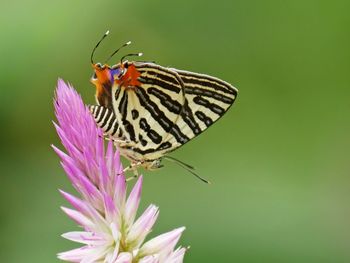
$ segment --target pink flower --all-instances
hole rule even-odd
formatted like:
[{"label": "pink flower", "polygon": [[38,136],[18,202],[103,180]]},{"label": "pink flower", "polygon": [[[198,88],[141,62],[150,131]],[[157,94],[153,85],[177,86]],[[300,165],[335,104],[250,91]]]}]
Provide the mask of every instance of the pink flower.
[{"label": "pink flower", "polygon": [[111,263],[152,263],[175,263],[182,262],[186,249],[181,247],[174,250],[179,239],[185,228],[181,227],[154,238],[144,243],[146,236],[150,233],[159,213],[158,207],[152,204],[147,208],[139,218],[135,220],[137,211],[140,201],[143,177],[140,176],[127,197],[127,186],[120,159],[119,151],[115,150],[111,141],[107,145],[106,150],[102,131],[96,126],[92,116],[79,95],[72,87],[59,80],[57,87],[55,101],[55,112],[58,122],[55,126],[67,154],[53,146],[53,148],[60,158],[63,167],[74,187],[82,197],[76,197],[66,192],[60,191],[66,200],[72,205],[74,209],[62,207],[63,211],[79,225],[83,228],[82,231],[76,231],[63,234],[64,238],[83,244],[82,247],[58,254],[58,258],[66,261],[88,263],[96,262]]}]

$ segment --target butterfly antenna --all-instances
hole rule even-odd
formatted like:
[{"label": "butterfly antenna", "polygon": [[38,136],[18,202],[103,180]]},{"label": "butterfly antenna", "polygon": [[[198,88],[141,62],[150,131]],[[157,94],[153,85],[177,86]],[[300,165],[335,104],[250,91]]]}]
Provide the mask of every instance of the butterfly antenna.
[{"label": "butterfly antenna", "polygon": [[106,63],[121,49],[131,44],[131,41],[129,41],[127,42],[120,47],[112,53],[109,57],[105,62]]},{"label": "butterfly antenna", "polygon": [[209,184],[211,184],[211,182],[207,180],[200,176],[194,171],[195,169],[194,167],[179,160],[173,157],[169,156],[164,156],[163,158],[172,162],[175,163],[189,172],[203,182]]},{"label": "butterfly antenna", "polygon": [[174,162],[176,162],[182,165],[187,167],[188,168],[192,170],[196,170],[195,169],[194,167],[179,160],[173,157],[169,156],[165,156],[165,158]]},{"label": "butterfly antenna", "polygon": [[122,64],[124,59],[127,57],[134,56],[138,56],[139,57],[143,55],[143,53],[134,53],[125,55],[121,58],[121,62],[120,63]]},{"label": "butterfly antenna", "polygon": [[109,29],[102,37],[98,42],[94,48],[91,54],[91,58],[89,59],[91,59],[91,63],[94,64],[93,59],[94,54],[97,48],[104,39],[104,38],[108,36],[109,32]]}]

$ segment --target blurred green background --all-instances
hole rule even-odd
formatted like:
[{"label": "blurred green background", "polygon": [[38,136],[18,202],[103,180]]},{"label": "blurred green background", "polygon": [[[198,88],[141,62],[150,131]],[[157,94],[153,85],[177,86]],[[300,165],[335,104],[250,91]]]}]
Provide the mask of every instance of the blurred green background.
[{"label": "blurred green background", "polygon": [[0,44],[1,101],[0,106],[1,137],[0,164],[1,169],[0,262],[57,262],[56,253],[75,247],[74,243],[65,240],[59,235],[78,228],[63,213],[58,206],[67,205],[56,189],[72,189],[49,144],[60,145],[52,124],[53,116],[52,99],[57,78],[61,77],[70,82],[82,95],[86,103],[94,103],[94,88],[89,82],[92,72],[89,57],[94,44],[108,28],[112,33],[97,51],[95,59],[103,61],[110,53],[127,40],[132,40],[133,44],[124,52],[144,52],[143,60],[154,60],[159,64],[213,75],[234,84],[240,91],[236,104],[217,124],[193,141],[175,152],[174,156],[197,167],[200,174],[214,183],[208,187],[180,168],[170,163],[159,172],[146,172],[142,202],[142,209],[152,202],[160,206],[160,217],[151,236],[184,225],[188,227],[179,243],[191,246],[184,262],[350,262],[350,124],[349,120],[350,78],[350,30],[349,1],[290,0],[286,1],[269,0],[163,1],[159,0],[129,1],[116,0],[110,1],[23,1],[2,1],[0,12],[1,39]]}]

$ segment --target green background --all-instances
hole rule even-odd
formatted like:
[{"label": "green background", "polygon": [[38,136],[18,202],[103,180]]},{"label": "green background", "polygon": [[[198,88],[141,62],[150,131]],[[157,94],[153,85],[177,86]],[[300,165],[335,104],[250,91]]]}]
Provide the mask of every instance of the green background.
[{"label": "green background", "polygon": [[58,188],[73,191],[49,144],[61,145],[51,122],[54,118],[52,100],[55,86],[58,76],[70,82],[82,95],[86,103],[94,102],[94,88],[89,82],[92,72],[89,57],[94,44],[108,28],[112,33],[96,52],[96,59],[102,61],[125,41],[132,40],[133,44],[122,52],[144,52],[143,60],[155,60],[158,64],[217,76],[235,85],[241,91],[234,106],[217,124],[172,155],[197,167],[200,174],[212,181],[213,185],[205,185],[182,169],[170,163],[158,172],[144,172],[145,178],[142,200],[142,209],[152,202],[160,206],[160,216],[151,236],[183,225],[187,227],[179,244],[192,246],[185,258],[185,262],[350,262],[350,139],[349,107],[350,91],[350,30],[349,1],[322,1],[234,0],[198,1],[190,0],[166,1],[156,0],[70,1],[22,1],[2,1],[0,12],[1,39],[0,44],[1,101],[0,106],[0,165],[1,169],[0,214],[0,262],[58,262],[55,254],[77,246],[59,236],[63,233],[78,229],[58,207],[67,204],[58,192]]}]

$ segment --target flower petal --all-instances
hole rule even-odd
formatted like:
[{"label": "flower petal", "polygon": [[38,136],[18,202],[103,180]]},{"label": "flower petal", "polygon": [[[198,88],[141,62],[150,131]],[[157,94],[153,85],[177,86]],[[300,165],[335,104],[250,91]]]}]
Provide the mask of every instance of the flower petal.
[{"label": "flower petal", "polygon": [[141,257],[154,254],[165,253],[165,254],[170,253],[173,249],[178,241],[182,233],[185,229],[185,227],[181,227],[160,235],[152,239],[147,242],[140,248],[139,255]]},{"label": "flower petal", "polygon": [[139,205],[142,187],[142,184],[143,178],[141,175],[138,180],[134,186],[132,190],[126,203],[124,216],[125,222],[128,226],[131,226],[133,222],[136,215],[137,210]]},{"label": "flower petal", "polygon": [[105,217],[108,223],[109,222],[115,222],[117,225],[119,230],[120,226],[120,216],[119,211],[115,205],[112,198],[106,193],[102,196],[104,196]]},{"label": "flower petal", "polygon": [[90,232],[78,231],[73,231],[63,234],[62,237],[64,237],[66,239],[76,242],[88,245],[100,246],[106,244],[106,238],[102,236],[95,233]]},{"label": "flower petal", "polygon": [[115,204],[116,202],[117,208],[121,211],[122,209],[123,211],[125,207],[126,191],[126,180],[124,175],[117,175],[115,179],[114,193],[114,197],[113,197]]},{"label": "flower petal", "polygon": [[139,263],[157,263],[161,262],[159,260],[159,255],[155,254],[156,255],[150,255],[145,257],[141,259],[140,259]]},{"label": "flower petal", "polygon": [[174,251],[167,257],[165,259],[163,262],[166,263],[182,263],[183,261],[184,255],[187,250],[188,249],[184,248],[179,247],[178,249]]},{"label": "flower petal", "polygon": [[119,254],[117,260],[113,263],[132,263],[132,254],[128,252],[123,252]]},{"label": "flower petal", "polygon": [[82,258],[83,259],[87,252],[88,248],[86,245],[85,247],[83,247],[79,248],[64,252],[58,253],[57,256],[59,259],[72,262],[81,262]]},{"label": "flower petal", "polygon": [[84,201],[68,193],[63,191],[64,190],[59,190],[60,192],[67,201],[77,210],[85,215],[87,215],[87,207]]},{"label": "flower petal", "polygon": [[126,242],[128,245],[134,249],[139,247],[140,245],[144,240],[147,235],[151,230],[157,218],[159,213],[158,209],[159,208],[154,205],[150,205],[146,210],[131,227],[127,237]]},{"label": "flower petal", "polygon": [[90,220],[85,216],[81,213],[72,209],[67,208],[65,207],[61,207],[61,208],[69,217],[75,221],[80,225],[84,227],[84,229],[91,230],[94,226],[93,222]]}]

